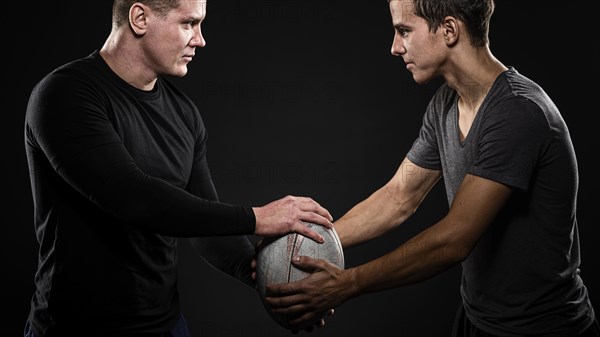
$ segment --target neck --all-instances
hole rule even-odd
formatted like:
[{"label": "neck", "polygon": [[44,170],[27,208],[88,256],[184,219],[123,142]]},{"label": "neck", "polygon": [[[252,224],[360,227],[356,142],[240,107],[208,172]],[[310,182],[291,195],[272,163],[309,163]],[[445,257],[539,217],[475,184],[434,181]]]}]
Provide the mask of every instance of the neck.
[{"label": "neck", "polygon": [[460,104],[465,107],[474,114],[483,101],[495,81],[499,75],[508,69],[498,60],[491,54],[490,50],[487,48],[471,48],[468,52],[461,55],[453,62],[455,71],[451,71],[449,75],[445,76],[448,83],[452,88],[456,90],[460,98]]},{"label": "neck", "polygon": [[150,71],[145,67],[146,61],[143,57],[143,52],[137,40],[122,29],[114,28],[109,36],[100,51],[101,56],[111,69],[115,73],[126,82],[136,88],[147,91],[153,89],[157,79],[157,74]]}]

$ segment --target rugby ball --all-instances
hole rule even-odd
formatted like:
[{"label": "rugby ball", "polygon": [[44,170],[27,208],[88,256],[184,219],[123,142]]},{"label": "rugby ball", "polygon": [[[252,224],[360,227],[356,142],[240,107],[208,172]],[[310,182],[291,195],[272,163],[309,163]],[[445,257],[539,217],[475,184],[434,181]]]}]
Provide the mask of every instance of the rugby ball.
[{"label": "rugby ball", "polygon": [[[307,277],[309,273],[296,268],[291,261],[292,257],[301,255],[328,261],[344,269],[344,258],[343,249],[338,236],[334,228],[330,229],[320,225],[304,222],[305,225],[320,234],[324,239],[323,243],[316,242],[309,238],[297,233],[292,233],[282,236],[264,238],[257,252],[256,276],[258,292],[262,302],[270,316],[280,325],[285,328],[290,328],[287,317],[273,313],[265,298],[265,290],[267,285],[293,282]],[[306,326],[294,327],[301,329],[314,325],[319,320],[326,315],[326,311],[313,322],[308,322]]]}]

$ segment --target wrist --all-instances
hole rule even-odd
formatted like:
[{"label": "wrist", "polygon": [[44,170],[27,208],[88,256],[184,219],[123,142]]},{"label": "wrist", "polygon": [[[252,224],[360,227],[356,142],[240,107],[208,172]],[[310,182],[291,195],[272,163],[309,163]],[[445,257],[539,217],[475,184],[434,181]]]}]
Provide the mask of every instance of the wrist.
[{"label": "wrist", "polygon": [[260,207],[251,207],[254,217],[254,226],[255,226],[253,235],[254,234],[255,234],[259,226]]},{"label": "wrist", "polygon": [[361,293],[361,286],[359,280],[359,273],[357,268],[350,268],[344,270],[342,274],[343,282],[345,285],[344,289],[347,290],[344,297],[344,301],[351,298],[358,297]]}]

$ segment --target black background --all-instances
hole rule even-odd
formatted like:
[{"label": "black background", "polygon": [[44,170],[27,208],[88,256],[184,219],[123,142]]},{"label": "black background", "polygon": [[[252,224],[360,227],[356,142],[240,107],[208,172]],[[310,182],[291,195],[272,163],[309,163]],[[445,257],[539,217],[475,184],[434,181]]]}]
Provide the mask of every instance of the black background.
[{"label": "black background", "polygon": [[[222,201],[256,207],[289,194],[312,196],[337,218],[387,181],[393,174],[419,131],[422,114],[439,81],[417,86],[400,59],[389,54],[393,34],[387,1],[318,0],[210,0],[203,30],[208,46],[198,51],[186,77],[175,80],[198,104],[209,132],[209,163]],[[5,8],[4,26],[4,104],[2,128],[3,163],[2,272],[2,336],[20,336],[32,295],[37,249],[32,220],[32,202],[23,142],[23,119],[28,96],[34,84],[53,68],[100,48],[110,30],[111,1],[14,2]],[[592,96],[598,92],[599,56],[591,10],[584,1],[504,1],[499,1],[491,26],[491,50],[500,60],[541,84],[559,107],[570,129],[579,162],[580,184],[578,214],[582,256],[581,273],[596,307],[600,297],[600,280],[597,238],[599,231],[594,208],[599,180],[592,163],[598,144],[592,119],[599,112]],[[325,327],[313,332],[312,336],[447,336],[459,298],[459,267],[422,283],[356,298],[338,308]],[[292,336],[269,318],[254,290],[206,265],[185,242],[181,247],[180,289],[185,313],[193,336]],[[447,207],[442,184],[433,189],[413,218],[387,236],[345,252],[348,268],[384,254],[444,215]]]}]

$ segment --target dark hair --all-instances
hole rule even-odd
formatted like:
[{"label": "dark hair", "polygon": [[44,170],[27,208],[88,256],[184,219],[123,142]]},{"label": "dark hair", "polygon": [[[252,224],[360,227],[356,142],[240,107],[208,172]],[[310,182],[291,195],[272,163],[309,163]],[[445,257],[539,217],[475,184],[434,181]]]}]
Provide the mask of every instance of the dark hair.
[{"label": "dark hair", "polygon": [[469,34],[471,44],[476,47],[483,47],[489,43],[489,26],[491,17],[495,8],[494,0],[413,0],[415,12],[416,15],[423,18],[428,24],[430,30],[435,31],[442,25],[443,21],[446,16],[451,16],[455,17],[464,23]]},{"label": "dark hair", "polygon": [[113,4],[112,15],[113,13],[113,24],[118,26],[129,23],[129,11],[132,5],[137,2],[141,3],[149,7],[154,11],[158,13],[159,16],[164,17],[168,14],[169,11],[178,7],[179,7],[181,0],[115,0]]}]

